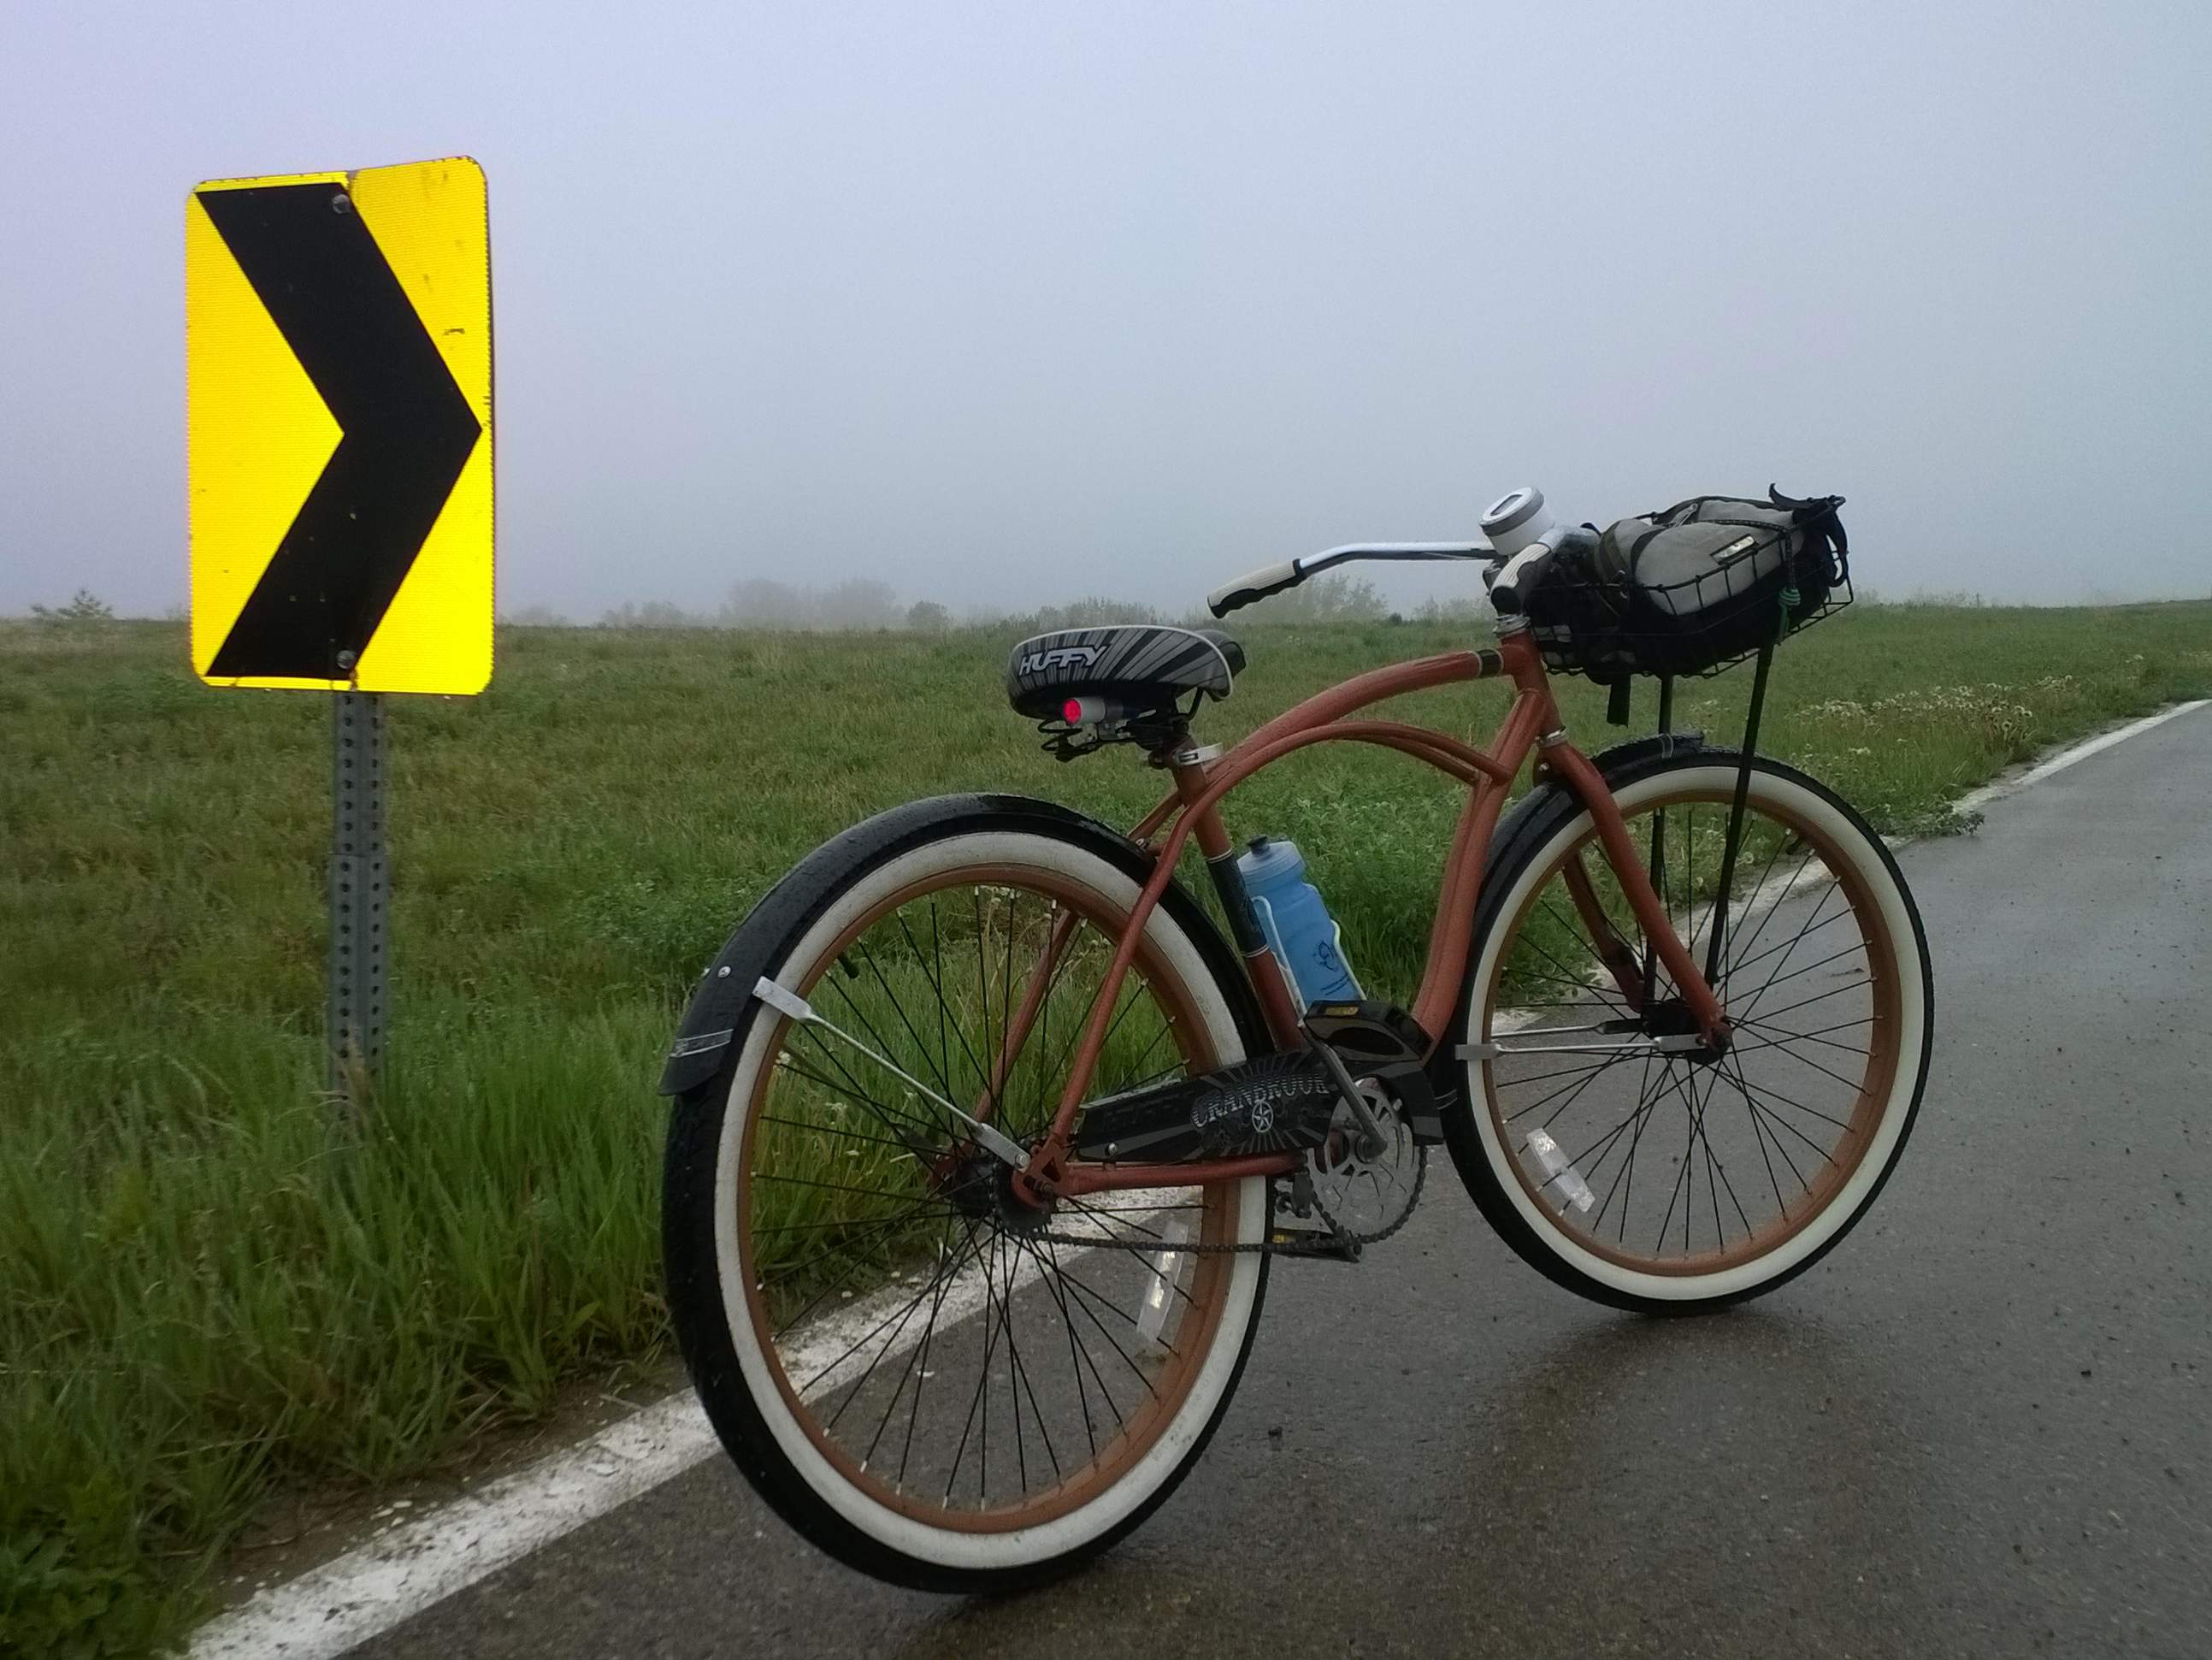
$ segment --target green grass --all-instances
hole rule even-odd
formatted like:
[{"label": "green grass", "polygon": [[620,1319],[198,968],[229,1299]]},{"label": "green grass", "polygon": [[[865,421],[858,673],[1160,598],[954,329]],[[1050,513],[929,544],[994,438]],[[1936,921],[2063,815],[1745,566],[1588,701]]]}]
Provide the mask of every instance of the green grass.
[{"label": "green grass", "polygon": [[[1005,639],[520,630],[502,637],[495,686],[480,700],[398,699],[392,713],[394,1027],[390,1074],[363,1137],[339,1135],[319,1088],[328,704],[313,696],[210,692],[190,678],[180,626],[118,624],[80,631],[0,623],[0,1650],[131,1653],[174,1635],[203,1607],[205,1568],[273,1485],[287,1480],[382,1480],[446,1458],[473,1429],[544,1412],[562,1382],[661,1344],[654,1189],[662,1113],[651,1084],[688,984],[757,894],[811,845],[866,814],[918,795],[979,787],[1053,795],[1123,823],[1152,803],[1159,781],[1124,751],[1060,767],[1002,702]],[[1948,829],[1948,800],[2035,750],[2212,686],[2212,603],[2077,611],[1863,606],[1807,634],[1782,654],[1764,746],[1826,777],[1893,831]],[[1292,759],[1231,801],[1231,830],[1296,837],[1373,989],[1405,1000],[1417,977],[1455,796],[1400,757],[1349,749]],[[1468,642],[1443,625],[1249,629],[1253,668],[1200,730],[1222,740],[1354,670]],[[1404,712],[1486,738],[1504,700],[1474,686],[1407,700]],[[1677,723],[1734,731],[1748,675],[1685,687]],[[1577,684],[1564,697],[1578,740],[1602,745],[1601,694]]]}]

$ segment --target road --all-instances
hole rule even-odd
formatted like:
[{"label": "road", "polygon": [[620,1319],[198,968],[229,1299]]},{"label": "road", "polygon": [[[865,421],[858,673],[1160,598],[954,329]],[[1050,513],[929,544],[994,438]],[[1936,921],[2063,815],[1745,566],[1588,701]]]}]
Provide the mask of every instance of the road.
[{"label": "road", "polygon": [[1703,1320],[1652,1322],[1586,1305],[1539,1278],[1493,1239],[1443,1166],[1412,1226],[1358,1268],[1296,1263],[1279,1268],[1245,1383],[1204,1462],[1150,1523],[1099,1565],[1054,1588],[1000,1602],[961,1602],[887,1590],[812,1554],[715,1460],[425,1612],[356,1651],[363,1657],[775,1656],[1456,1654],[1711,1657],[2212,1653],[2212,709],[2196,709],[1996,804],[1980,833],[1904,853],[1932,938],[1938,1043],[1917,1135],[1875,1212],[1820,1267],[1750,1308]]}]

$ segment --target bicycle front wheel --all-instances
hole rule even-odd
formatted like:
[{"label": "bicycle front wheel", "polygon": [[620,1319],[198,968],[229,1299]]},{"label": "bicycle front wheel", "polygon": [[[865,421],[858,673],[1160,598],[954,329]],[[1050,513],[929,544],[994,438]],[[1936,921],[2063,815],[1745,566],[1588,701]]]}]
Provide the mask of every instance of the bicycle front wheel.
[{"label": "bicycle front wheel", "polygon": [[1651,1038],[1689,1031],[1679,996],[1601,854],[1591,815],[1563,791],[1516,831],[1486,887],[1462,1015],[1467,1105],[1447,1123],[1456,1162],[1484,1212],[1523,1257],[1555,1280],[1596,1301],[1656,1312],[1710,1308],[1765,1292],[1810,1267],[1863,1217],[1895,1165],[1918,1109],[1930,1048],[1932,994],[1924,930],[1893,859],[1863,818],[1825,786],[1777,762],[1754,760],[1728,906],[1716,904],[1739,768],[1736,756],[1708,751],[1628,758],[1607,777],[1678,936],[1703,970],[1717,913],[1723,938],[1715,985],[1735,1035],[1726,1054],[1656,1052]]},{"label": "bicycle front wheel", "polygon": [[[1042,1215],[1010,1195],[1004,1165],[978,1149],[952,1106],[1028,1146],[1048,1128],[1073,1047],[1138,894],[1146,856],[1103,827],[1042,803],[957,797],[888,813],[822,848],[756,911],[726,953],[807,1000],[820,1022],[799,1021],[749,1000],[718,1074],[679,1101],[670,1134],[664,1215],[672,1307],[693,1380],[728,1450],[763,1496],[815,1543],[854,1566],[896,1583],[939,1590],[990,1590],[1038,1578],[1104,1548],[1160,1503],[1198,1457],[1239,1376],[1262,1298],[1266,1215],[1264,1179],[1064,1200]],[[1175,890],[1150,919],[1115,1009],[1092,1095],[1156,1084],[1238,1060],[1257,1019],[1230,958],[1188,897]]]}]

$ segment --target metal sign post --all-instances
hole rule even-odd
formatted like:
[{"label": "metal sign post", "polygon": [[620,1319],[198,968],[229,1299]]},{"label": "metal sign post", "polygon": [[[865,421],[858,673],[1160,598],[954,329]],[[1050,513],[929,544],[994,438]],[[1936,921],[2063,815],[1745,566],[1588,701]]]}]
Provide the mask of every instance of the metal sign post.
[{"label": "metal sign post", "polygon": [[387,873],[385,839],[385,711],[380,694],[347,691],[333,698],[333,820],[329,880],[328,1077],[331,1090],[356,1108],[365,1092],[364,1085],[380,1066],[386,1020]]},{"label": "metal sign post", "polygon": [[454,158],[392,167],[209,181],[193,191],[185,208],[187,420],[193,667],[211,686],[313,690],[333,696],[327,1030],[329,1086],[349,1111],[361,1112],[381,1059],[386,1021],[386,692],[473,696],[491,676],[493,524],[491,307],[485,180],[473,161]]}]

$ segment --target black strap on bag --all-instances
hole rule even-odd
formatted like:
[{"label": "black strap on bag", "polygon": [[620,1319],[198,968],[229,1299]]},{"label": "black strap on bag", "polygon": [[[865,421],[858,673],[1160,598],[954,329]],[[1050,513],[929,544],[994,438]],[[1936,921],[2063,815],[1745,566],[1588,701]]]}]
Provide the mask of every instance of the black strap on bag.
[{"label": "black strap on bag", "polygon": [[1819,592],[1812,605],[1817,605],[1829,590],[1849,582],[1848,538],[1837,510],[1846,498],[1838,496],[1802,499],[1785,496],[1771,483],[1768,497],[1776,508],[1790,512],[1806,538],[1790,586],[1800,592],[1790,602],[1790,623],[1793,625],[1799,610],[1813,608],[1805,605],[1804,589],[1814,587]]}]

